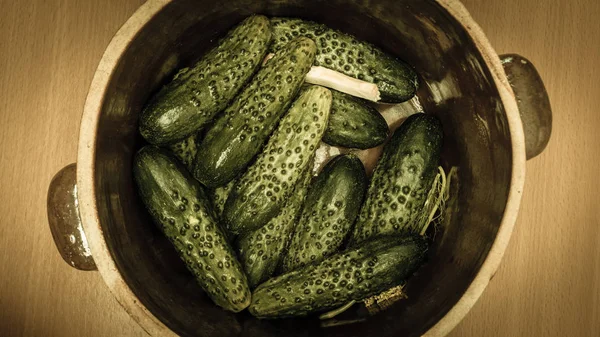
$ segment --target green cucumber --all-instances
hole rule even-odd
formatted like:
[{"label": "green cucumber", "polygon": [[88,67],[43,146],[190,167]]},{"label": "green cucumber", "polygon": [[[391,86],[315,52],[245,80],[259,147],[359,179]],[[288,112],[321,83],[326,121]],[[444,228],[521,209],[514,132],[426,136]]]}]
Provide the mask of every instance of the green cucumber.
[{"label": "green cucumber", "polygon": [[318,147],[327,124],[331,103],[331,92],[326,88],[314,86],[301,93],[280,123],[265,147],[256,160],[238,181],[226,202],[224,213],[224,218],[230,232],[237,234],[242,234],[258,229],[272,218],[277,215],[291,194],[303,171],[311,164],[310,160]]},{"label": "green cucumber", "polygon": [[324,136],[323,141],[329,145],[350,148],[366,149],[375,147],[382,144],[388,136],[389,129],[386,121],[380,113],[366,101],[334,90],[332,90],[332,104],[329,122]]},{"label": "green cucumber", "polygon": [[233,180],[226,185],[218,187],[213,189],[211,194],[212,194],[213,205],[217,214],[220,220],[222,217],[223,213],[227,199],[237,180]]},{"label": "green cucumber", "polygon": [[294,232],[290,246],[283,261],[283,271],[285,272],[304,267],[304,265],[321,262],[324,258],[337,252],[351,232],[352,226],[357,216],[368,185],[368,181],[363,164],[355,155],[341,155],[332,159],[323,169],[311,186],[298,224]]},{"label": "green cucumber", "polygon": [[419,236],[400,239],[389,237],[378,238],[365,243],[360,247],[338,253],[322,261],[274,278],[262,284],[253,291],[251,304],[248,309],[252,315],[261,318],[273,318],[299,316],[339,307],[351,301],[359,301],[400,284],[413,274],[423,262],[427,251],[427,242]]},{"label": "green cucumber", "polygon": [[390,140],[385,146],[381,157],[376,167],[363,205],[353,233],[351,239],[351,244],[356,244],[378,235],[404,235],[408,233],[420,233],[421,229],[415,220],[421,213],[434,179],[438,171],[443,135],[442,126],[439,120],[434,116],[421,113],[409,116],[394,133]]},{"label": "green cucumber", "polygon": [[348,76],[376,84],[381,94],[380,101],[386,103],[399,103],[410,99],[415,95],[418,85],[417,75],[411,67],[402,61],[387,54],[373,45],[363,41],[358,40],[353,36],[330,28],[322,24],[294,18],[278,18],[271,18],[271,24],[273,31],[273,42],[270,47],[271,52],[281,49],[288,41],[299,36],[303,36],[313,39],[317,45],[317,53],[315,65],[331,69],[342,73]]},{"label": "green cucumber", "polygon": [[154,146],[146,146],[137,153],[134,160],[133,173],[141,199],[154,220],[177,250],[180,256],[200,285],[217,305],[236,313],[247,307],[250,302],[250,292],[247,279],[233,249],[229,245],[220,224],[216,221],[214,212],[210,206],[210,202],[203,188],[174,157],[164,150]]},{"label": "green cucumber", "polygon": [[205,185],[211,187],[221,186],[234,179],[241,174],[246,167],[261,150],[268,138],[293,99],[296,95],[314,61],[316,46],[312,40],[305,38],[299,38],[290,42],[275,55],[257,74],[252,80],[227,108],[210,129],[199,147],[194,166],[194,176]]},{"label": "green cucumber", "polygon": [[[198,143],[201,139],[201,133],[197,133],[183,140],[168,146],[173,154],[181,163],[185,165],[189,172],[192,172],[193,168],[193,164],[197,151]],[[213,207],[217,215],[217,219],[221,219],[226,200],[235,183],[235,179],[226,185],[217,187],[209,191],[209,194],[213,202]]]},{"label": "green cucumber", "polygon": [[213,119],[217,113],[224,109],[255,72],[261,64],[271,40],[272,36],[269,20],[264,16],[251,16],[234,28],[211,50],[197,63],[191,68],[184,68],[165,86],[152,98],[142,112],[139,129],[143,137],[150,143],[163,145],[186,138]]},{"label": "green cucumber", "polygon": [[272,219],[265,225],[257,230],[239,238],[237,242],[238,254],[241,263],[247,275],[250,286],[253,288],[265,281],[273,274],[283,258],[284,251],[288,245],[307,193],[308,187],[312,177],[312,167],[308,167],[303,174],[303,176],[294,188],[294,192],[278,215]]},{"label": "green cucumber", "polygon": [[193,168],[193,161],[197,152],[197,148],[198,138],[196,138],[200,135],[196,133],[182,140],[172,144],[168,145],[168,148],[175,157],[191,172]]}]

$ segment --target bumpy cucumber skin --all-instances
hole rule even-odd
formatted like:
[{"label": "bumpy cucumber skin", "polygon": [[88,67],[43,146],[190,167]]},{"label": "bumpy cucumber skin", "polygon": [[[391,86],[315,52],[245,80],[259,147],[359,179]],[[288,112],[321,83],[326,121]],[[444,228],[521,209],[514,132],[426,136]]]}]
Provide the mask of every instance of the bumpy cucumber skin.
[{"label": "bumpy cucumber skin", "polygon": [[356,244],[378,235],[403,235],[416,232],[418,228],[413,228],[415,219],[421,211],[436,174],[439,163],[443,136],[442,126],[439,120],[434,116],[420,113],[410,116],[395,132],[385,147],[375,170],[363,205],[353,233],[351,239],[351,244]]},{"label": "bumpy cucumber skin", "polygon": [[330,111],[331,101],[331,92],[326,88],[315,86],[305,91],[296,99],[286,115],[281,121],[262,152],[239,180],[228,198],[223,215],[229,231],[235,234],[243,234],[258,229],[279,213],[286,201],[290,196],[304,169],[311,164],[310,160],[315,152],[325,131]]},{"label": "bumpy cucumber skin", "polygon": [[226,201],[234,186],[235,186],[236,180],[233,180],[226,185],[215,188],[211,191],[212,198],[215,211],[221,220],[223,213],[225,206]]},{"label": "bumpy cucumber skin", "polygon": [[170,144],[168,147],[172,154],[191,172],[193,168],[193,161],[197,152],[198,133],[197,135],[196,133],[182,140],[175,143]]},{"label": "bumpy cucumber skin", "polygon": [[402,283],[416,271],[423,262],[427,251],[427,242],[419,236],[400,239],[385,237],[370,241],[359,247],[335,254],[318,264],[312,264],[305,267],[271,279],[257,287],[252,294],[252,301],[248,309],[252,315],[261,318],[274,318],[300,316],[341,306],[352,300],[359,301]]},{"label": "bumpy cucumber skin", "polygon": [[361,206],[368,184],[368,179],[362,162],[354,155],[341,155],[332,159],[323,169],[311,186],[298,224],[294,232],[290,246],[283,261],[282,270],[286,272],[303,267],[308,264],[319,262],[338,251],[350,233]]},{"label": "bumpy cucumber skin", "polygon": [[323,140],[326,144],[349,148],[367,149],[375,147],[382,144],[386,139],[389,133],[389,129],[386,121],[380,113],[373,107],[363,100],[334,90],[332,90],[332,94],[333,98],[329,122]]},{"label": "bumpy cucumber skin", "polygon": [[410,99],[415,95],[418,85],[417,73],[407,64],[387,54],[373,45],[366,42],[357,40],[354,36],[332,29],[322,24],[294,18],[285,18],[277,17],[271,19],[273,34],[273,42],[270,47],[270,51],[278,50],[290,40],[299,36],[303,36],[313,39],[317,45],[317,56],[314,65],[325,67],[345,74],[351,77],[377,84],[381,96],[381,102],[388,103],[399,103]]},{"label": "bumpy cucumber skin", "polygon": [[315,42],[306,38],[299,38],[292,41],[279,51],[256,75],[252,80],[227,108],[210,129],[200,145],[195,161],[194,176],[205,185],[211,187],[221,186],[234,179],[242,173],[244,169],[261,150],[280,118],[285,112],[298,92],[308,71],[313,64],[316,50]]},{"label": "bumpy cucumber skin", "polygon": [[237,242],[238,254],[241,263],[247,275],[250,286],[252,288],[267,280],[275,271],[279,265],[283,257],[284,252],[289,243],[293,231],[297,223],[298,218],[308,190],[308,186],[312,178],[312,167],[308,167],[305,171],[302,178],[295,186],[293,195],[289,199],[278,215],[272,219],[264,226],[246,235],[239,238]]},{"label": "bumpy cucumber skin", "polygon": [[223,110],[259,67],[266,53],[272,38],[272,32],[268,18],[259,15],[249,17],[229,32],[224,38],[219,41],[217,46],[206,54],[202,59],[191,68],[182,69],[172,81],[162,88],[150,101],[144,109],[140,119],[140,133],[149,143],[163,145],[186,138],[214,118],[217,113]]},{"label": "bumpy cucumber skin", "polygon": [[227,310],[238,312],[247,307],[250,302],[250,292],[246,276],[232,248],[228,243],[225,234],[217,221],[207,196],[201,185],[191,177],[182,165],[165,150],[152,146],[146,146],[139,151],[135,157],[133,172],[140,196],[150,214],[168,239],[176,248],[180,256],[201,286],[216,304]]},{"label": "bumpy cucumber skin", "polygon": [[[199,139],[199,134],[195,134],[183,140],[168,146],[169,149],[172,153],[181,163],[185,165],[189,172],[192,172],[193,168],[193,162],[196,155]],[[213,207],[219,219],[221,219],[225,203],[236,181],[234,180],[225,185],[210,190],[209,193],[213,202]]]}]

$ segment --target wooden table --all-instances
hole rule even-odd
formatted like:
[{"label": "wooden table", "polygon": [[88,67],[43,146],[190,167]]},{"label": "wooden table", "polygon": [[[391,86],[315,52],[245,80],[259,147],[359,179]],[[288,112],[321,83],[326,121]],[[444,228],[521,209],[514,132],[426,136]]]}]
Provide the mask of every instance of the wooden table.
[{"label": "wooden table", "polygon": [[[600,51],[600,3],[596,0],[465,0],[466,4],[499,53],[518,52],[533,60],[545,81],[554,110],[554,131],[550,145],[542,155],[527,164],[528,176],[520,216],[511,242],[499,271],[475,307],[454,331],[451,336],[600,336],[600,206]],[[104,49],[116,31],[143,1],[139,0],[83,1],[79,0],[26,1],[0,0],[0,185],[0,336],[147,336],[114,299],[98,273],[76,271],[64,263],[55,249],[46,220],[46,191],[51,178],[62,166],[75,161],[80,116],[88,87]]]}]

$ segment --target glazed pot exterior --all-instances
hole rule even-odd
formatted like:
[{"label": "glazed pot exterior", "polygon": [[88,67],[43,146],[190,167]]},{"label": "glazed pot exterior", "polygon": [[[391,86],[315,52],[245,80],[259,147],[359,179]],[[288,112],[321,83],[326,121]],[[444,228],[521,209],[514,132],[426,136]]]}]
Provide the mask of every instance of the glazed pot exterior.
[{"label": "glazed pot exterior", "polygon": [[[80,217],[95,264],[117,299],[150,335],[217,336],[444,336],[457,324],[480,296],[499,264],[515,222],[525,175],[525,142],[517,100],[499,58],[459,1],[387,0],[327,1],[273,0],[233,0],[224,5],[218,2],[185,0],[156,0],[145,3],[117,34],[107,49],[92,83],[82,119],[77,168],[77,198]],[[215,306],[196,283],[168,241],[152,222],[136,192],[131,171],[133,156],[143,143],[137,131],[139,114],[148,98],[179,68],[191,64],[231,27],[253,12],[273,16],[294,16],[318,21],[366,40],[413,65],[421,77],[417,99],[403,105],[421,108],[443,121],[445,141],[442,158],[444,169],[456,168],[458,174],[457,195],[449,201],[443,225],[437,233],[426,264],[411,279],[405,288],[410,297],[361,323],[323,328],[315,318],[260,321],[245,313],[235,315]],[[538,154],[548,141],[540,136]]]}]

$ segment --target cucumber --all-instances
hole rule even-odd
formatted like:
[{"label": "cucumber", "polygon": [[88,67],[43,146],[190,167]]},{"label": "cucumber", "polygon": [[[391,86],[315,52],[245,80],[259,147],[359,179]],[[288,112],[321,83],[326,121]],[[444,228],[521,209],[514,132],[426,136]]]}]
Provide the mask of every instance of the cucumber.
[{"label": "cucumber", "polygon": [[191,172],[193,168],[193,161],[197,152],[198,133],[196,133],[182,140],[172,144],[168,145],[168,148],[175,157]]},{"label": "cucumber", "polygon": [[290,42],[276,54],[274,58],[261,69],[246,88],[236,97],[234,101],[217,120],[201,143],[194,164],[194,176],[205,185],[211,187],[221,186],[234,179],[242,173],[245,168],[259,152],[302,85],[305,76],[314,61],[316,46],[312,40],[305,38],[299,38]]},{"label": "cucumber", "polygon": [[142,112],[139,128],[142,135],[149,143],[162,145],[184,139],[212,120],[219,111],[223,110],[259,67],[271,42],[272,34],[269,20],[264,16],[251,16],[234,28],[211,50],[197,63],[191,68],[184,68],[165,86],[152,98]]},{"label": "cucumber", "polygon": [[226,201],[237,180],[233,180],[226,185],[218,187],[213,189],[211,194],[212,194],[213,205],[217,214],[220,220],[222,217]]},{"label": "cucumber", "polygon": [[[197,133],[177,143],[172,144],[168,147],[176,158],[183,164],[184,164],[191,173],[193,169],[193,162],[197,152],[197,144],[200,139],[200,133]],[[226,200],[235,183],[235,179],[226,185],[215,188],[209,191],[209,194],[213,202],[213,207],[217,215],[217,219],[221,219]]]},{"label": "cucumber", "polygon": [[244,234],[259,228],[277,215],[291,194],[303,171],[311,164],[310,160],[318,147],[328,121],[331,103],[331,92],[326,88],[315,86],[303,92],[295,101],[272,135],[263,151],[236,184],[227,201],[223,215],[229,231],[235,234]]},{"label": "cucumber", "polygon": [[364,197],[368,184],[366,173],[361,161],[354,155],[341,155],[332,159],[323,169],[311,186],[298,224],[295,229],[289,249],[283,261],[282,270],[286,272],[299,268],[311,263],[317,263],[338,251],[350,233]]},{"label": "cucumber", "polygon": [[439,120],[434,116],[421,113],[409,116],[394,133],[390,140],[385,146],[381,157],[376,167],[353,233],[351,239],[351,244],[357,244],[371,237],[382,235],[404,235],[408,233],[419,233],[421,229],[416,225],[415,220],[421,212],[436,174],[440,157],[443,135],[442,126]]},{"label": "cucumber", "polygon": [[265,225],[257,230],[239,238],[237,242],[238,254],[241,263],[247,275],[250,287],[253,288],[265,281],[273,274],[283,258],[284,250],[288,245],[307,193],[308,187],[312,177],[312,167],[308,167],[303,174],[301,179],[294,188],[294,192],[278,215],[272,219]]},{"label": "cucumber", "polygon": [[152,146],[146,146],[137,153],[134,160],[133,171],[140,197],[154,220],[177,250],[180,256],[200,285],[217,305],[236,313],[247,307],[250,301],[250,292],[246,276],[232,248],[227,242],[225,234],[217,222],[206,193],[198,182],[194,180],[184,167],[165,150]]},{"label": "cucumber", "polygon": [[323,141],[329,145],[350,148],[366,149],[375,147],[382,144],[388,136],[389,131],[387,123],[381,114],[364,100],[345,94],[332,89],[332,104],[329,122],[324,136]]},{"label": "cucumber", "polygon": [[364,243],[361,247],[348,250],[334,255],[317,264],[312,264],[305,267],[271,279],[262,284],[253,291],[251,304],[248,309],[252,315],[261,318],[273,318],[299,316],[342,306],[352,300],[359,301],[400,284],[414,273],[424,260],[428,242],[418,236],[400,239],[389,237],[380,238]]},{"label": "cucumber", "polygon": [[270,47],[271,52],[281,49],[289,41],[299,35],[313,39],[317,45],[317,54],[314,66],[320,66],[340,72],[348,76],[376,84],[381,94],[380,101],[386,103],[399,103],[410,99],[415,95],[418,85],[417,75],[411,67],[402,61],[387,54],[373,45],[363,41],[358,40],[353,36],[330,28],[322,24],[294,18],[271,18],[271,26],[273,30],[273,42]]}]

